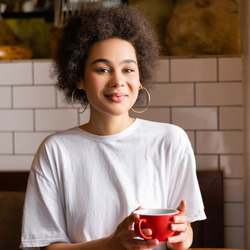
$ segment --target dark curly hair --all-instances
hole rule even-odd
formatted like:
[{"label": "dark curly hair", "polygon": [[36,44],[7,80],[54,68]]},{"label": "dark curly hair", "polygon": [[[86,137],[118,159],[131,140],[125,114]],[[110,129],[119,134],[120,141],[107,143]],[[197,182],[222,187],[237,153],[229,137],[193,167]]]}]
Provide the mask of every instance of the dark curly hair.
[{"label": "dark curly hair", "polygon": [[[65,27],[64,26],[62,37],[59,42],[57,51],[54,60],[55,61],[53,75],[57,77],[57,82],[58,88],[64,92],[66,101],[70,103],[72,93],[76,87],[84,77],[84,73],[85,65],[88,55],[91,46],[96,42],[116,37],[130,42],[135,49],[139,68],[140,80],[144,87],[149,88],[152,84],[153,79],[156,68],[158,56],[158,47],[157,38],[150,24],[145,17],[134,8],[126,5],[120,5],[115,7],[105,8],[96,8],[86,9],[80,14],[73,15],[69,18]],[[84,90],[76,89],[74,96],[74,100],[79,103],[84,104],[88,103],[87,97]]]}]

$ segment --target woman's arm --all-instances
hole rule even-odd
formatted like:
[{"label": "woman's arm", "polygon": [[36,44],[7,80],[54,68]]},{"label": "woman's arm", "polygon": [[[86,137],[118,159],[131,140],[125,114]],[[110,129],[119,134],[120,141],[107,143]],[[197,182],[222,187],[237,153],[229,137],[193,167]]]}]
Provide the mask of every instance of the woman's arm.
[{"label": "woman's arm", "polygon": [[94,240],[89,242],[83,243],[76,243],[72,244],[66,243],[54,243],[50,245],[43,248],[45,250],[81,250],[94,249],[92,250],[99,249],[104,249],[102,250],[108,249],[107,246],[108,239],[106,238],[100,238],[102,239]]},{"label": "woman's arm", "polygon": [[[135,239],[137,236],[132,228],[134,222],[139,219],[139,215],[133,213],[124,219],[118,226],[115,232],[111,236],[87,242],[81,243],[70,244],[66,243],[54,243],[48,246],[44,247],[44,250],[107,250],[138,249],[136,250],[143,249],[149,249],[157,246],[159,242],[156,240],[145,240]],[[147,235],[151,235],[152,233],[150,229],[145,229],[144,232]]]}]

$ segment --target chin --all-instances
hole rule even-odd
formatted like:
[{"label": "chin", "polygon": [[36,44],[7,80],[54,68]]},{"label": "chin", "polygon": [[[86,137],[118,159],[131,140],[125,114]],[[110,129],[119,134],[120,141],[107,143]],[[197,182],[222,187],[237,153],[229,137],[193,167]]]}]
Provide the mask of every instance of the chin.
[{"label": "chin", "polygon": [[115,112],[111,114],[108,114],[115,117],[117,117],[127,115],[128,115],[128,111],[124,112]]},{"label": "chin", "polygon": [[125,110],[110,110],[104,113],[110,116],[119,116],[128,115],[128,110],[127,109]]}]

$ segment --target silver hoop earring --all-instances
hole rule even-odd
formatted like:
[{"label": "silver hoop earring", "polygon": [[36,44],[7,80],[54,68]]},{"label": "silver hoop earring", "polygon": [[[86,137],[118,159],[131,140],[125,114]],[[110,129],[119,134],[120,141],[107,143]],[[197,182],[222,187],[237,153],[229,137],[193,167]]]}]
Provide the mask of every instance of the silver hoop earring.
[{"label": "silver hoop earring", "polygon": [[72,93],[71,100],[73,109],[78,113],[80,114],[84,112],[85,112],[85,111],[87,108],[87,103],[85,106],[83,110],[82,111],[78,111],[74,104],[74,94],[77,89],[78,88],[75,88]]},{"label": "silver hoop earring", "polygon": [[150,94],[146,88],[142,86],[142,83],[139,88],[140,91],[142,89],[146,91],[148,98],[148,102],[146,108],[142,109],[144,110],[138,111],[134,110],[131,106],[131,110],[136,113],[141,113],[145,112],[148,108],[150,104]]}]

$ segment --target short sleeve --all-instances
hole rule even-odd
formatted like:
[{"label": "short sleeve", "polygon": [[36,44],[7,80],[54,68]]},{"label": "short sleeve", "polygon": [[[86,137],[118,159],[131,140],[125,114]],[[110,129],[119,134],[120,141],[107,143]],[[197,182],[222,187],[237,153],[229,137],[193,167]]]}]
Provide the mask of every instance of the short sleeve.
[{"label": "short sleeve", "polygon": [[195,159],[192,147],[188,138],[184,130],[182,136],[178,144],[174,161],[172,167],[174,168],[171,180],[169,191],[169,199],[168,203],[172,207],[177,208],[181,200],[186,200],[187,208],[185,213],[189,220],[189,222],[193,222],[199,220],[203,220],[207,218],[204,211],[204,207],[200,190],[197,178],[196,171],[196,166]]},{"label": "short sleeve", "polygon": [[45,177],[43,169],[49,168],[49,163],[48,159],[44,153],[44,149],[40,149],[40,150],[35,157],[33,163],[30,173],[28,183],[23,214],[23,219],[21,243],[20,247],[24,249],[38,249],[41,247],[46,246],[54,242],[69,242],[66,231],[64,206],[59,194],[57,186],[52,182],[53,178],[49,176],[49,172],[48,170]]}]

